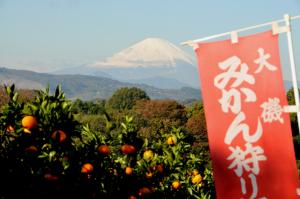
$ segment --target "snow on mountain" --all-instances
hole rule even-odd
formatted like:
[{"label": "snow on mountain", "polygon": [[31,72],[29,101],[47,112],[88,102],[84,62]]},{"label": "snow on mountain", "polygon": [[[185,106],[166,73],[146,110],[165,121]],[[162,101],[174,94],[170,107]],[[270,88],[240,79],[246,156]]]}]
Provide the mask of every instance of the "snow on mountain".
[{"label": "snow on mountain", "polygon": [[188,54],[173,44],[163,39],[157,38],[147,38],[119,52],[112,56],[100,61],[89,64],[57,71],[54,73],[59,74],[82,74],[87,75],[107,77],[124,82],[136,82],[154,86],[158,86],[161,88],[170,88],[168,89],[179,88],[189,86],[196,88],[199,88],[199,82],[198,73],[194,59]]},{"label": "snow on mountain", "polygon": [[148,38],[144,40],[137,43],[130,47],[123,50],[116,54],[111,57],[104,59],[106,60],[96,62],[90,65],[90,67],[97,68],[110,68],[114,67],[119,68],[127,68],[150,67],[175,67],[178,61],[187,63],[191,65],[195,65],[195,62],[192,57],[179,48],[173,44],[163,39],[157,38]]}]

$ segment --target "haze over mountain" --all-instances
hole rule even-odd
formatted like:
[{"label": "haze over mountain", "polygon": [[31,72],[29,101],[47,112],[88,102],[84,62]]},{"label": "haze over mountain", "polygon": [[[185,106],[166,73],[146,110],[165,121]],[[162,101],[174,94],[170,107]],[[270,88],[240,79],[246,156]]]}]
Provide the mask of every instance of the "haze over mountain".
[{"label": "haze over mountain", "polygon": [[116,90],[122,87],[137,87],[142,89],[153,99],[173,99],[179,101],[183,101],[193,99],[201,99],[201,94],[199,89],[197,89],[186,87],[179,89],[161,89],[143,84],[138,84],[126,83],[115,80],[108,78],[92,76],[80,75],[58,75],[43,73],[38,73],[30,71],[24,70],[19,70],[3,68],[0,67],[0,84],[10,84],[15,83],[17,88],[32,89],[44,89],[49,85],[52,90],[58,85],[61,84],[63,90],[68,98],[73,99],[78,98],[84,100],[90,100],[98,98],[105,99],[109,98]]},{"label": "haze over mountain", "polygon": [[127,81],[145,83],[145,84],[159,86],[159,81],[163,82],[163,88],[180,88],[185,86],[189,86],[199,88],[199,81],[198,74],[194,59],[185,52],[173,44],[165,40],[158,38],[147,38],[119,52],[108,58],[83,66],[61,70],[56,72],[59,74],[81,74],[108,77],[122,81]]}]

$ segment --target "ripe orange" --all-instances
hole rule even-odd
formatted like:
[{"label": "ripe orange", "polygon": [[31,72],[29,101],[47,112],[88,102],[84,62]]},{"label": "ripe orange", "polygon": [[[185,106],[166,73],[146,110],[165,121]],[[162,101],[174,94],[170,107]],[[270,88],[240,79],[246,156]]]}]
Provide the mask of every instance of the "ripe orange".
[{"label": "ripe orange", "polygon": [[136,152],[136,148],[133,146],[128,144],[124,144],[123,146],[122,144],[121,151],[125,154],[132,154]]},{"label": "ripe orange", "polygon": [[130,199],[137,199],[134,195],[131,195],[127,198]]},{"label": "ripe orange", "polygon": [[152,191],[147,187],[142,187],[144,188],[140,188],[139,191],[138,195],[141,196],[147,195],[152,193]]},{"label": "ripe orange", "polygon": [[172,136],[171,136],[167,138],[167,143],[168,145],[172,145],[176,144],[176,138],[175,138]]},{"label": "ripe orange", "polygon": [[92,172],[94,168],[92,164],[88,163],[87,163],[83,165],[81,169],[81,173],[91,173]]},{"label": "ripe orange", "polygon": [[192,175],[195,176],[199,174],[199,171],[196,169],[195,168],[192,172]]},{"label": "ripe orange", "polygon": [[164,170],[164,166],[161,164],[155,166],[155,170],[160,173],[163,173]]},{"label": "ripe orange", "polygon": [[98,152],[101,154],[108,155],[110,153],[110,149],[109,146],[105,145],[100,145],[98,148]]},{"label": "ripe orange", "polygon": [[7,132],[11,133],[15,131],[14,126],[13,128],[10,124],[6,129]]},{"label": "ripe orange", "polygon": [[125,174],[127,175],[131,175],[133,173],[133,169],[130,167],[126,167],[125,170]]},{"label": "ripe orange", "polygon": [[57,140],[61,143],[65,141],[67,137],[67,136],[65,132],[61,130],[56,130],[58,131],[54,131],[51,136],[52,139]]},{"label": "ripe orange", "polygon": [[173,182],[172,183],[172,188],[177,190],[178,189],[181,187],[181,183],[177,180]]},{"label": "ripe orange", "polygon": [[44,175],[44,178],[49,181],[56,181],[60,178],[58,176],[47,173],[47,174]]},{"label": "ripe orange", "polygon": [[34,153],[38,151],[37,147],[33,145],[30,146],[26,148],[25,149],[26,152]]},{"label": "ripe orange", "polygon": [[37,121],[35,117],[31,116],[25,116],[22,120],[22,125],[24,129],[30,130],[36,127],[37,125]]},{"label": "ripe orange", "polygon": [[143,159],[144,159],[148,161],[152,159],[153,157],[153,152],[150,150],[146,150],[143,154]]},{"label": "ripe orange", "polygon": [[153,173],[151,172],[146,172],[145,176],[147,177],[145,178],[152,178],[153,177]]},{"label": "ripe orange", "polygon": [[193,176],[192,179],[192,183],[194,184],[198,184],[202,182],[202,178],[200,174]]}]

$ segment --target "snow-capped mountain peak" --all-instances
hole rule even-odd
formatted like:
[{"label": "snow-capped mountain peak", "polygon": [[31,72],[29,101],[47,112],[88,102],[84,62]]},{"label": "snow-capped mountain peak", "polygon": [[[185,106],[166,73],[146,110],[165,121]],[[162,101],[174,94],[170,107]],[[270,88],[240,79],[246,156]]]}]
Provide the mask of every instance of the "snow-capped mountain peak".
[{"label": "snow-capped mountain peak", "polygon": [[148,38],[139,42],[128,48],[127,48],[104,60],[96,62],[90,65],[90,67],[101,68],[127,68],[150,67],[176,67],[176,62],[178,61],[185,62],[192,65],[195,65],[193,58],[182,50],[173,44],[163,39],[157,38]]}]

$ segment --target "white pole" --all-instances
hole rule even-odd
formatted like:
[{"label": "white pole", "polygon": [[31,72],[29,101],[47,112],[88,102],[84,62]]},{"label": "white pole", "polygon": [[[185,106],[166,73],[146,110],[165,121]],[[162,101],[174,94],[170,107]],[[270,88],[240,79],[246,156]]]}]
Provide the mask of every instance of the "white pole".
[{"label": "white pole", "polygon": [[[232,32],[241,32],[249,30],[266,26],[271,25],[275,22],[280,23],[286,21],[283,19],[279,19],[281,20],[277,20],[261,24],[248,27],[235,30],[234,30],[227,32],[210,36],[198,39],[193,40],[189,40],[181,43],[181,45],[191,45],[191,44],[205,41],[221,37],[229,35],[231,35]],[[290,17],[290,20],[300,19],[300,15],[296,16]]]},{"label": "white pole", "polygon": [[[295,104],[298,108],[300,106],[299,99],[299,92],[297,82],[296,74],[296,70],[294,58],[293,46],[291,33],[291,27],[289,32],[288,30],[287,32],[287,36],[288,46],[289,55],[291,70],[293,87],[295,100]],[[290,22],[291,19],[289,15],[287,14],[285,14],[284,17],[285,22],[287,27],[290,27]],[[298,124],[299,134],[300,136],[300,112],[297,112],[297,118]]]}]

